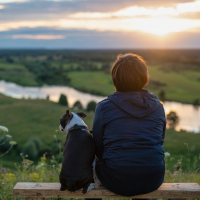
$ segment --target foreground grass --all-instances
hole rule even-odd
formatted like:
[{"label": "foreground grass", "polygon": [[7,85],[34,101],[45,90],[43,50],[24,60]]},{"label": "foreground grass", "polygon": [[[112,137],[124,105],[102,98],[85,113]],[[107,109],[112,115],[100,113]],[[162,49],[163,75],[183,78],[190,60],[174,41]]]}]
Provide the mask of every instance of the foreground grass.
[{"label": "foreground grass", "polygon": [[[16,170],[14,171],[13,172],[7,169],[2,168],[0,172],[0,199],[5,199],[9,200],[13,199],[12,190],[16,183],[19,182],[59,182],[59,179],[58,179],[61,167],[61,165],[57,163],[53,156],[49,163],[46,162],[46,158],[44,155],[41,159],[37,166],[32,165],[32,161],[25,159],[22,155],[22,164],[15,164]],[[171,171],[167,169],[166,168],[165,178],[164,182],[169,183],[180,183],[182,182],[187,183],[191,182],[200,184],[200,173],[197,171],[193,171],[191,170],[187,172],[183,173],[182,169],[180,168],[179,170],[175,170]],[[23,198],[18,198],[16,199],[20,200]],[[50,198],[53,199],[58,199],[56,198]]]},{"label": "foreground grass", "polygon": [[[61,166],[58,161],[58,157],[55,158],[48,154],[48,163],[45,156],[40,159],[39,164],[36,160],[35,163],[24,158],[19,155],[27,141],[33,137],[36,137],[40,139],[44,148],[48,148],[52,143],[55,140],[54,135],[64,143],[65,139],[65,134],[58,132],[59,118],[64,113],[67,108],[56,103],[45,100],[18,100],[0,95],[0,120],[3,125],[9,128],[9,131],[13,138],[18,143],[17,150],[16,148],[11,151],[9,155],[4,156],[0,163],[0,195],[0,199],[13,199],[12,194],[12,189],[17,182],[58,182],[58,179]],[[183,131],[179,132],[172,130],[167,130],[164,144],[165,152],[169,152],[171,156],[165,157],[166,167],[165,182],[196,182],[200,184],[200,175],[199,171],[200,165],[200,147],[199,143],[200,139],[200,134],[194,134]],[[85,120],[91,130],[94,113],[87,113],[86,111],[87,117]]]}]

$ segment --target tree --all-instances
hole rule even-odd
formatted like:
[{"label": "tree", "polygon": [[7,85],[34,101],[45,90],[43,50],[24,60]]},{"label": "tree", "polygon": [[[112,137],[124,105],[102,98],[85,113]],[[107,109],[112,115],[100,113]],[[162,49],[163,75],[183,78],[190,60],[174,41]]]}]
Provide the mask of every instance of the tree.
[{"label": "tree", "polygon": [[87,106],[86,110],[89,111],[95,111],[96,106],[96,102],[94,101],[90,101]]},{"label": "tree", "polygon": [[161,90],[159,94],[159,98],[161,101],[165,101],[165,91]]},{"label": "tree", "polygon": [[196,106],[200,104],[200,100],[198,99],[194,99],[193,101],[193,105]]},{"label": "tree", "polygon": [[175,111],[170,111],[167,115],[167,122],[170,129],[174,129],[179,122],[179,118],[176,113]]},{"label": "tree", "polygon": [[68,101],[66,95],[62,94],[61,93],[59,100],[59,104],[66,106],[68,106]]},{"label": "tree", "polygon": [[76,101],[73,106],[74,109],[83,109],[83,107],[80,101]]}]

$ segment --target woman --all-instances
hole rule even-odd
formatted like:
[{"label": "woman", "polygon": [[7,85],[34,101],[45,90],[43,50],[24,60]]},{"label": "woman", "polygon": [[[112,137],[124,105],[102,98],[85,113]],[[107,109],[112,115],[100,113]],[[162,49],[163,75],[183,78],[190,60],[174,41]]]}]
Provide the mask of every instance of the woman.
[{"label": "woman", "polygon": [[109,190],[117,194],[125,196],[132,196],[151,192],[159,188],[163,182],[165,173],[164,152],[163,145],[165,133],[166,121],[163,106],[157,97],[143,88],[148,82],[149,77],[148,72],[148,68],[145,62],[140,56],[130,53],[123,55],[119,55],[111,70],[112,79],[116,89],[116,92],[111,95],[106,99],[98,103],[95,112],[93,127],[93,134],[96,150],[96,155],[98,159],[96,167],[96,173],[101,183]]}]

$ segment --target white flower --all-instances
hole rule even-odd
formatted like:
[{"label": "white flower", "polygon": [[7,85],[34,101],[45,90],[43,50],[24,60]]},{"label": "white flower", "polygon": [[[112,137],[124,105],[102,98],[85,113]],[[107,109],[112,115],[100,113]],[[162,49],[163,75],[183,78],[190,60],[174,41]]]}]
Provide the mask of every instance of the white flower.
[{"label": "white flower", "polygon": [[164,153],[165,157],[171,156],[170,155],[170,153],[168,152],[166,152]]},{"label": "white flower", "polygon": [[16,145],[18,143],[15,141],[10,141],[9,143],[12,145]]},{"label": "white flower", "polygon": [[46,164],[42,163],[38,165],[37,164],[36,169],[37,169],[45,165]]},{"label": "white flower", "polygon": [[5,131],[3,132],[8,132],[8,128],[4,127],[5,126],[0,126],[0,130]]},{"label": "white flower", "polygon": [[4,135],[8,138],[12,138],[12,136],[7,134],[8,135]]}]

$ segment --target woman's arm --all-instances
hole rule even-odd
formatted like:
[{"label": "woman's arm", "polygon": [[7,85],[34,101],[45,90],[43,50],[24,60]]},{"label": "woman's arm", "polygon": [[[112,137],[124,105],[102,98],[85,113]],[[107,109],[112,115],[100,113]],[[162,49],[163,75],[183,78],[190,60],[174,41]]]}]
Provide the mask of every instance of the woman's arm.
[{"label": "woman's arm", "polygon": [[97,159],[102,159],[103,149],[103,139],[104,129],[104,125],[103,121],[102,112],[100,104],[97,104],[95,111],[95,113],[93,125],[93,135],[95,146],[96,156],[99,158]]}]

